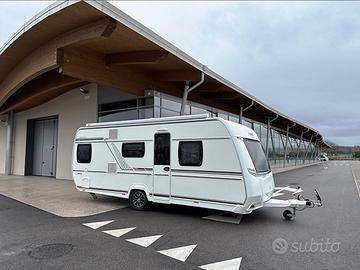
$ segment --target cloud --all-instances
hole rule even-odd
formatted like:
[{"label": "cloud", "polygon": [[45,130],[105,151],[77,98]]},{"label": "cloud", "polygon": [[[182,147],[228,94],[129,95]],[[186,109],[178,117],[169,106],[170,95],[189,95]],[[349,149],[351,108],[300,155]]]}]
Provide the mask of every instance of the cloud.
[{"label": "cloud", "polygon": [[[360,144],[359,120],[360,116],[359,102],[360,98],[360,36],[360,2],[311,1],[303,2],[267,1],[251,2],[247,1],[231,2],[201,1],[197,2],[149,1],[138,2],[132,1],[112,1],[112,3],[199,61],[276,109],[318,130],[326,137],[340,144]],[[50,3],[46,2],[5,2],[0,2],[0,42],[4,43],[6,39],[31,17]]]},{"label": "cloud", "polygon": [[243,2],[198,2],[194,3],[184,2],[169,3],[165,2],[145,3],[115,2],[115,4],[197,59],[276,109],[317,129],[325,136],[341,144],[360,144],[360,131],[358,127],[360,116],[359,104],[360,96],[360,77],[358,73],[360,67],[360,2],[269,2]]}]

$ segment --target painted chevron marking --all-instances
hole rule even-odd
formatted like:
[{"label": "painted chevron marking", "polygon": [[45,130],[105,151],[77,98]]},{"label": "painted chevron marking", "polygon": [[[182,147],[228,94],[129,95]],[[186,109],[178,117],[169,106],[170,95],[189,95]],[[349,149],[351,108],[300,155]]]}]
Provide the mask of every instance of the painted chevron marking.
[{"label": "painted chevron marking", "polygon": [[95,222],[87,223],[83,223],[83,225],[89,227],[93,229],[97,229],[108,224],[113,222],[115,220],[111,220],[109,221],[105,221]]},{"label": "painted chevron marking", "polygon": [[159,251],[158,252],[162,254],[173,258],[184,262],[189,256],[196,247],[198,245],[188,245],[190,246],[186,246],[175,248]]},{"label": "painted chevron marking", "polygon": [[241,265],[242,257],[238,258],[237,258],[229,260],[213,263],[201,266],[200,267],[201,269],[210,270],[239,270]]},{"label": "painted chevron marking", "polygon": [[132,228],[117,229],[113,230],[109,230],[103,231],[104,233],[117,237],[119,237],[135,229],[137,227],[130,227]]},{"label": "painted chevron marking", "polygon": [[143,237],[137,238],[127,239],[125,240],[141,246],[146,247],[150,246],[153,243],[161,237],[163,235],[156,235],[152,236]]}]

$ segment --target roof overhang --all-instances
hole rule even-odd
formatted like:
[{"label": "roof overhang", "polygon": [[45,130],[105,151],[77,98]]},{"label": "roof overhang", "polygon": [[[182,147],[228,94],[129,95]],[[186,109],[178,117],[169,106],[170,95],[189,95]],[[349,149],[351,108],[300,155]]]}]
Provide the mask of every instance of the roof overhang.
[{"label": "roof overhang", "polygon": [[143,96],[145,90],[155,89],[162,92],[181,97],[183,93],[184,82],[189,80],[192,85],[199,81],[202,71],[205,75],[205,82],[190,94],[188,99],[233,113],[238,114],[242,108],[252,104],[242,115],[266,124],[268,120],[276,118],[270,125],[282,130],[292,127],[289,131],[292,135],[316,142],[320,145],[327,147],[321,135],[315,130],[273,109],[189,56],[106,1],[95,1],[70,1],[56,2],[35,16],[17,32],[0,50],[0,114],[11,110],[18,111],[24,110],[40,104],[74,88],[90,82],[102,84]]}]

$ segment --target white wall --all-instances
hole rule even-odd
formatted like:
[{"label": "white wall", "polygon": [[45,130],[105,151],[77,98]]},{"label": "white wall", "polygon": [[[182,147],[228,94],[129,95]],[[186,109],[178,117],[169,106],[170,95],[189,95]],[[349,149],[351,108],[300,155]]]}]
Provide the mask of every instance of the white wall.
[{"label": "white wall", "polygon": [[[89,90],[88,98],[86,99],[84,94],[82,94],[78,88],[70,91],[46,103],[31,109],[21,112],[15,114],[14,147],[13,174],[18,175],[24,175],[25,163],[26,142],[27,120],[49,116],[58,115],[58,134],[57,155],[56,178],[65,179],[72,179],[71,165],[73,141],[77,128],[91,122],[96,122],[97,118],[97,84],[91,84],[82,88]],[[2,136],[0,132],[0,141]]]},{"label": "white wall", "polygon": [[5,172],[5,163],[6,151],[7,131],[7,127],[1,126],[0,127],[0,174],[4,174]]}]

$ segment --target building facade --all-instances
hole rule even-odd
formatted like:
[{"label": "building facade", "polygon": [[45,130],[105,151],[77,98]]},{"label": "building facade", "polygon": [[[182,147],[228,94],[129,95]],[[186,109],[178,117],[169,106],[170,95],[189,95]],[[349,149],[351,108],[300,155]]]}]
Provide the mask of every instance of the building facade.
[{"label": "building facade", "polygon": [[318,132],[311,128],[274,110],[205,67],[105,1],[64,1],[55,3],[28,22],[1,48],[0,59],[0,173],[20,175],[31,175],[50,176],[63,179],[71,179],[71,163],[73,141],[77,128],[91,122],[100,122],[172,116],[180,115],[182,105],[186,114],[201,114],[205,113],[243,124],[252,128],[259,136],[273,168],[304,164],[314,162],[320,149],[327,146]]}]

